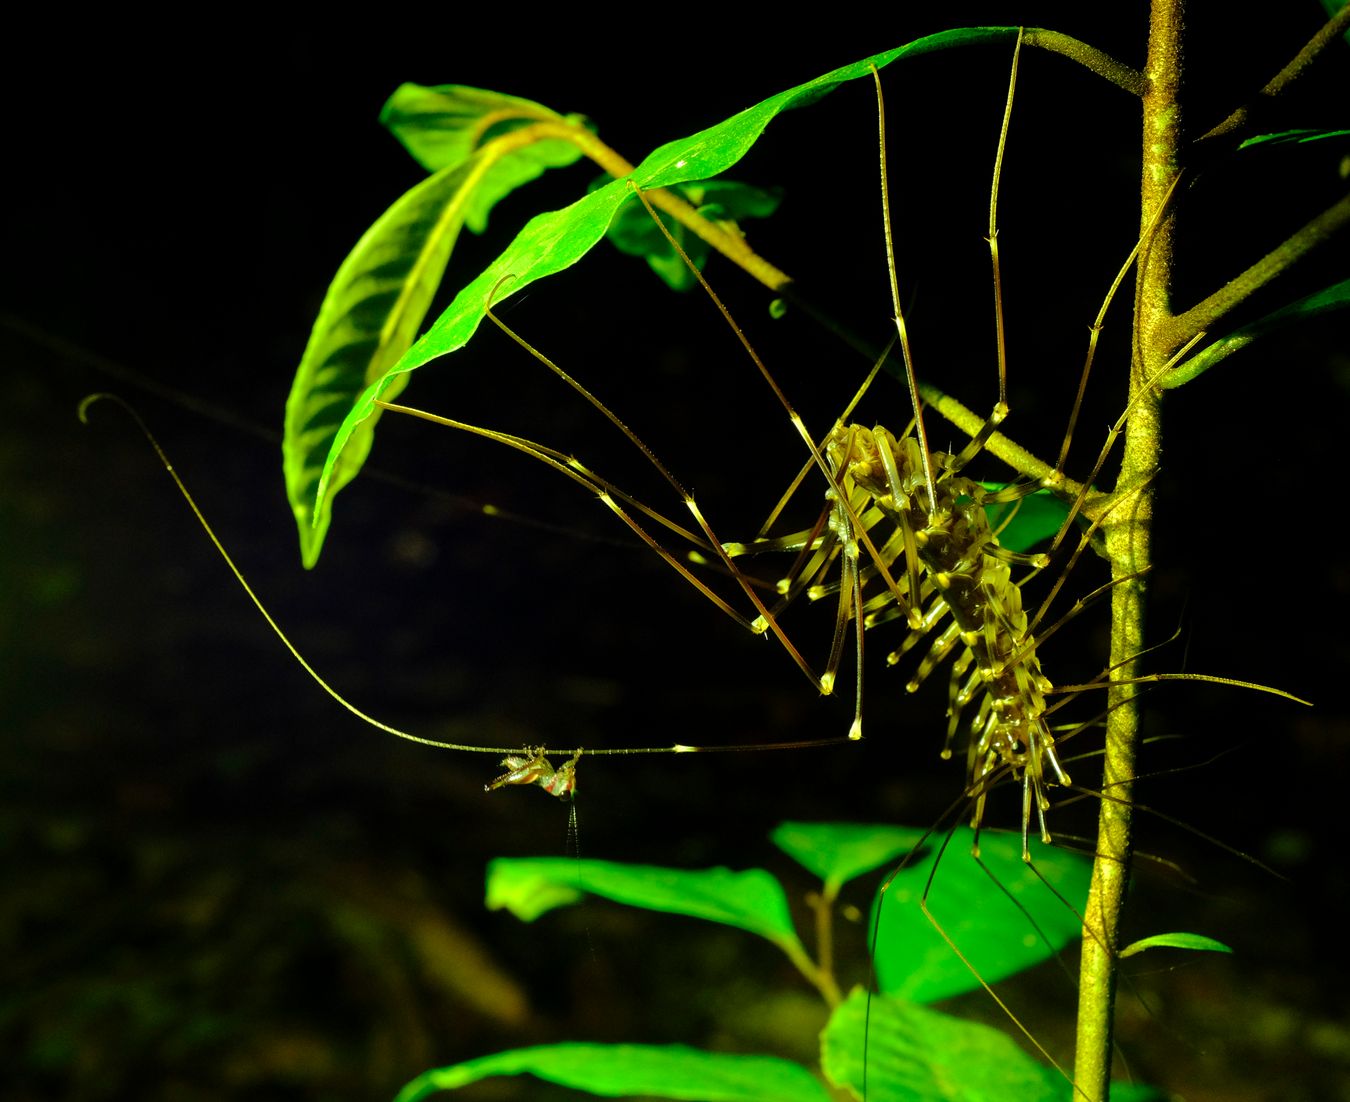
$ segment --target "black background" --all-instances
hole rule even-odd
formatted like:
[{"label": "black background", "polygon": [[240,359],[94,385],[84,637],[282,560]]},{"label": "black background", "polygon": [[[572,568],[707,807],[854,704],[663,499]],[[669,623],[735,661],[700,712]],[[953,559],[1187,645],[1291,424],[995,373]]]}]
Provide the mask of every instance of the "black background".
[{"label": "black background", "polygon": [[[724,620],[572,483],[492,444],[408,420],[386,419],[371,462],[422,491],[364,477],[343,493],[319,569],[301,571],[275,441],[289,382],[328,279],[363,229],[421,173],[375,118],[401,80],[490,87],[591,116],[606,141],[631,159],[780,90],[947,24],[908,16],[806,28],[769,15],[646,22],[618,7],[602,21],[541,26],[502,11],[497,28],[460,26],[444,9],[394,26],[107,25],[33,36],[6,90],[12,155],[4,211],[3,650],[6,997],[0,1026],[13,1098],[384,1098],[424,1067],[546,1039],[681,1041],[810,1057],[822,1014],[773,951],[737,934],[595,904],[527,926],[481,909],[481,870],[490,856],[565,853],[566,810],[533,789],[481,793],[495,761],[426,750],[379,735],[336,707],[288,657],[233,582],[132,425],[108,405],[83,429],[74,408],[86,392],[111,389],[136,402],[239,563],[304,654],[359,707],[430,736],[477,744],[623,746],[822,739],[848,730],[852,694],[820,699],[776,646]],[[1235,958],[1148,961],[1122,1002],[1121,1051],[1134,1073],[1191,1098],[1326,1098],[1348,1083],[1339,926],[1347,895],[1338,847],[1347,725],[1337,674],[1346,667],[1346,568],[1331,447],[1345,418],[1343,318],[1270,341],[1169,398],[1153,608],[1154,665],[1273,683],[1317,702],[1315,710],[1217,686],[1169,685],[1153,691],[1142,800],[1141,845],[1197,879],[1155,869],[1140,879],[1128,935],[1192,928],[1236,946]],[[786,753],[583,760],[578,805],[582,855],[694,867],[768,865],[798,898],[810,885],[764,837],[783,818],[930,824],[959,792],[958,771],[938,761],[946,677],[910,699],[872,646],[864,745]],[[603,396],[692,489],[723,539],[751,534],[802,460],[788,422],[705,299],[667,294],[639,264],[602,247],[576,269],[511,301],[510,323]],[[1015,438],[1053,456],[1093,314],[1136,235],[1137,109],[1129,97],[1056,56],[1024,55],[1000,206]],[[1010,62],[1003,48],[918,59],[885,73],[900,270],[920,372],[983,412],[995,397],[986,229],[988,181]],[[781,214],[749,229],[752,244],[840,319],[874,341],[884,339],[889,308],[876,197],[875,103],[863,81],[778,121],[734,177],[787,189]],[[560,446],[671,514],[680,504],[610,427],[518,349],[486,330],[468,349],[421,372],[406,395],[414,404]],[[1183,206],[1180,305],[1254,259],[1343,192],[1334,152],[1306,148],[1205,175]],[[1188,121],[1199,133],[1278,69],[1319,25],[1316,5],[1289,5],[1254,32],[1203,5],[1190,14]],[[770,322],[763,290],[716,260],[709,275],[817,433],[846,401],[867,365],[797,317]],[[1051,25],[1142,65],[1143,6],[1090,15],[990,4],[962,21]],[[532,212],[569,202],[594,173],[580,165],[539,182],[494,210],[488,235],[459,244],[450,280],[478,271]],[[1129,284],[1109,324],[1071,472],[1081,475],[1122,404]],[[1045,671],[1060,684],[1092,678],[1104,662],[1105,606],[1093,607],[1044,648]],[[1061,1057],[1071,1048],[1072,988],[1050,970],[1017,987],[1027,1024]],[[1319,75],[1279,125],[1329,123],[1346,92],[1344,45]],[[1343,276],[1344,243],[1257,308]],[[817,666],[828,651],[829,615],[802,613],[788,626]],[[909,416],[901,389],[883,380],[864,414],[900,430]],[[843,980],[862,978],[861,933],[844,928]],[[1058,811],[1059,833],[1087,830],[1089,806]],[[956,1008],[1006,1026],[984,999]],[[1078,594],[1102,581],[1094,563],[1073,579]],[[1264,859],[1287,879],[1260,872],[1232,851]],[[484,517],[488,502],[531,523]],[[1015,825],[1014,796],[990,814]]]}]

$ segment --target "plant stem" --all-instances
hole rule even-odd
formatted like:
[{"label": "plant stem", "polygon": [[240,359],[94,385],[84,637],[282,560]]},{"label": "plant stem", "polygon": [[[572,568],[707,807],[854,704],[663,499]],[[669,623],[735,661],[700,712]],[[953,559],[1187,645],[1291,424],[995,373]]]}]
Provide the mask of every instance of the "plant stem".
[{"label": "plant stem", "polygon": [[1174,350],[1199,333],[1208,329],[1223,316],[1305,256],[1325,244],[1331,236],[1350,227],[1350,194],[1310,221],[1269,253],[1217,291],[1181,314],[1165,318],[1158,334],[1159,341]]},{"label": "plant stem", "polygon": [[785,954],[803,977],[814,986],[830,1008],[837,1007],[842,1001],[842,995],[833,974],[812,960],[801,943],[794,938],[786,939],[770,938]]},{"label": "plant stem", "polygon": [[820,981],[817,986],[828,1005],[835,1008],[844,1000],[834,973],[833,923],[833,912],[838,893],[838,886],[826,883],[821,893],[810,893],[806,899],[815,914],[815,939]]},{"label": "plant stem", "polygon": [[[1041,459],[1004,434],[996,432],[989,437],[984,450],[1001,459],[1020,474],[1044,483],[1052,479],[1059,492],[1066,498],[1076,498],[1083,490],[1082,484],[1059,474],[1053,465]],[[983,427],[987,417],[971,410],[956,399],[931,384],[919,382],[919,393],[927,409],[931,409],[972,437]]]},{"label": "plant stem", "polygon": [[1130,391],[1131,414],[1126,427],[1122,469],[1115,491],[1134,493],[1130,505],[1106,525],[1105,542],[1117,583],[1112,592],[1112,688],[1109,694],[1103,789],[1110,796],[1100,802],[1096,855],[1085,919],[1081,967],[1075,1081],[1082,1096],[1095,1102],[1109,1098],[1119,929],[1131,858],[1132,790],[1141,718],[1137,695],[1127,682],[1138,676],[1138,655],[1143,651],[1145,579],[1151,561],[1152,477],[1158,468],[1161,449],[1161,401],[1152,381],[1168,354],[1162,339],[1169,318],[1174,218],[1166,213],[1149,233],[1179,171],[1180,119],[1178,96],[1182,75],[1182,32],[1184,0],[1153,0],[1143,102],[1143,141],[1140,232],[1147,238],[1139,256]]},{"label": "plant stem", "polygon": [[1145,80],[1144,75],[1101,51],[1063,33],[1041,28],[1026,28],[1021,39],[1024,45],[1043,49],[1060,54],[1074,61],[1133,95],[1142,96],[1145,90]]},{"label": "plant stem", "polygon": [[1199,141],[1204,142],[1244,129],[1261,103],[1279,95],[1304,74],[1315,60],[1322,56],[1325,50],[1350,28],[1350,3],[1331,17],[1295,57],[1260,90],[1261,100],[1254,104],[1245,104],[1200,137]]}]

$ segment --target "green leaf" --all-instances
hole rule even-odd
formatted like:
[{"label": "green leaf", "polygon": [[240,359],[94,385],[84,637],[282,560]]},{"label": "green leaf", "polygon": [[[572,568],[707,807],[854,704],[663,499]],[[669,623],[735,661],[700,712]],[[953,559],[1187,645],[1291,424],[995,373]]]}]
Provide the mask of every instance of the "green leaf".
[{"label": "green leaf", "polygon": [[[1078,937],[1090,879],[1090,863],[1077,855],[1051,848],[1037,847],[1034,871],[1021,860],[1021,836],[981,832],[979,861],[970,854],[975,834],[967,826],[954,829],[943,850],[944,835],[935,835],[907,866],[903,867],[880,893],[880,908],[874,907],[875,969],[881,991],[925,1004],[980,987],[972,968],[990,985],[1047,959]],[[969,963],[968,968],[919,905],[926,892],[928,910]]]},{"label": "green leaf", "polygon": [[1111,1086],[1111,1096],[1112,1102],[1168,1102],[1173,1096],[1166,1092],[1149,1084],[1113,1082]]},{"label": "green leaf", "polygon": [[725,868],[690,870],[563,858],[494,859],[488,866],[487,906],[491,909],[507,908],[527,923],[552,908],[576,902],[580,890],[625,904],[704,919],[748,930],[784,947],[801,948],[780,883],[768,872],[758,869],[735,871]]},{"label": "green leaf", "polygon": [[[425,86],[406,82],[395,91],[381,110],[380,120],[422,166],[432,173],[464,163],[490,140],[534,122],[553,122],[575,126],[583,124],[580,116],[563,116],[536,102],[491,91],[462,85]],[[494,164],[470,196],[464,220],[471,231],[481,233],[486,226],[489,210],[503,197],[551,168],[572,165],[584,155],[575,143],[560,139],[543,139]]]},{"label": "green leaf", "polygon": [[[411,346],[441,278],[463,218],[465,191],[473,185],[473,163],[447,168],[407,192],[375,222],[344,261],[325,296],[292,385],[286,411],[283,456],[288,497],[296,519],[305,567],[314,566],[330,519],[328,509],[312,515],[323,463],[350,402],[375,378],[379,378]],[[370,450],[376,418],[372,418],[351,436],[341,466],[330,473],[329,483],[336,490],[356,475]]]},{"label": "green leaf", "polygon": [[[1070,505],[1049,491],[1042,489],[1014,502],[999,502],[988,504],[985,510],[991,527],[998,532],[998,545],[1015,552],[1026,552],[1039,543],[1056,535],[1059,531],[1069,513]],[[996,491],[1006,487],[1007,483],[981,482],[986,489]],[[999,527],[1008,518],[1011,513],[1013,518],[999,531]]]},{"label": "green leaf", "polygon": [[924,1008],[907,1000],[875,994],[869,1001],[865,990],[857,987],[835,1011],[821,1037],[823,1071],[830,1082],[863,1098],[864,1058],[867,1102],[1023,1102],[1063,1102],[1072,1095],[1070,1081],[1060,1072],[1037,1062],[1001,1031]]},{"label": "green leaf", "polygon": [[[383,378],[412,345],[435,295],[465,217],[486,200],[479,192],[485,180],[499,191],[504,181],[492,174],[529,155],[529,133],[513,132],[495,139],[462,162],[449,165],[403,195],[366,232],[342,264],[326,294],[295,377],[286,410],[283,458],[287,492],[297,523],[304,566],[315,564],[331,519],[331,495],[356,476],[371,448],[375,415],[347,434],[341,464],[325,464],[344,416],[371,381]],[[406,384],[406,376],[395,375],[384,393],[391,398]],[[325,498],[318,495],[322,475],[329,489]]]},{"label": "green leaf", "polygon": [[[564,270],[582,258],[604,235],[616,212],[632,197],[628,180],[617,180],[562,210],[536,216],[488,269],[461,290],[454,301],[422,338],[363,392],[352,405],[334,439],[316,492],[315,515],[325,516],[339,483],[338,473],[353,470],[360,463],[342,459],[349,441],[375,413],[374,399],[394,393],[402,383],[399,377],[466,344],[483,320],[488,296],[505,275],[514,276],[497,300],[522,291],[531,283]],[[939,33],[844,67],[779,94],[697,134],[662,145],[637,167],[630,179],[639,188],[667,187],[720,175],[745,155],[774,118],[785,110],[811,103],[846,81],[871,77],[871,67],[882,68],[898,59],[982,43],[1013,42],[1016,28],[962,28]]]},{"label": "green leaf", "polygon": [[566,860],[567,867],[535,867],[540,862],[550,862],[558,859],[521,859],[501,858],[490,861],[488,866],[485,905],[490,910],[508,910],[523,922],[530,923],[545,913],[580,901],[584,894],[581,884],[581,875],[576,860]]},{"label": "green leaf", "polygon": [[[631,203],[621,207],[606,233],[613,245],[625,254],[644,258],[655,273],[675,291],[685,291],[697,285],[697,279],[654,222],[644,206]],[[769,217],[781,203],[781,191],[770,191],[734,181],[715,180],[700,184],[686,185],[674,189],[705,218],[714,222],[735,224],[744,219]],[[698,269],[702,270],[710,249],[709,245],[667,216],[661,216],[668,230]]]},{"label": "green leaf", "polygon": [[[687,291],[699,285],[696,276],[653,222],[646,209],[639,204],[628,204],[620,208],[606,235],[622,253],[645,259],[650,269],[671,289],[678,292]],[[693,265],[702,272],[712,248],[707,243],[669,216],[658,211],[657,215]]]},{"label": "green leaf", "polygon": [[394,1102],[418,1102],[436,1092],[456,1089],[489,1077],[529,1074],[553,1083],[605,1097],[647,1096],[652,1098],[703,1100],[710,1102],[830,1102],[830,1095],[806,1067],[776,1057],[714,1053],[684,1046],[612,1045],[571,1043],[512,1050],[425,1072],[403,1087]]},{"label": "green leaf", "polygon": [[1165,389],[1172,389],[1188,383],[1224,359],[1258,339],[1293,324],[1307,320],[1326,312],[1350,307],[1350,278],[1296,301],[1215,341],[1171,370],[1162,380],[1160,385]]},{"label": "green leaf", "polygon": [[1150,936],[1134,942],[1120,951],[1119,956],[1123,958],[1131,956],[1151,948],[1168,947],[1199,951],[1230,953],[1234,952],[1230,947],[1214,939],[1192,933],[1178,932]]},{"label": "green leaf", "polygon": [[774,829],[770,838],[782,850],[824,881],[827,892],[832,894],[847,881],[873,870],[900,855],[910,851],[924,839],[926,832],[921,829],[861,824],[784,822]]},{"label": "green leaf", "polygon": [[1261,145],[1280,144],[1303,144],[1327,139],[1350,138],[1350,130],[1342,129],[1336,130],[1292,129],[1286,131],[1257,135],[1247,138],[1237,147],[1240,150]]}]

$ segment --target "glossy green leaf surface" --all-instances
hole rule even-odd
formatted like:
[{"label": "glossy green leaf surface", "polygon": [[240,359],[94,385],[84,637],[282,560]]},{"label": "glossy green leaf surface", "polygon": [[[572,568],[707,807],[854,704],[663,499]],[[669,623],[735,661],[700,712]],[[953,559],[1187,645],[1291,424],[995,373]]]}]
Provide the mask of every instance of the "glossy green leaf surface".
[{"label": "glossy green leaf surface", "polygon": [[[1090,863],[1077,855],[1037,845],[1033,849],[1035,872],[1022,861],[1020,836],[981,832],[979,861],[972,857],[973,832],[964,826],[954,830],[943,852],[944,835],[933,835],[912,862],[898,872],[881,894],[881,910],[874,907],[875,969],[881,991],[924,1004],[979,988],[980,982],[971,967],[989,984],[1042,962],[1081,935],[1081,918],[1090,880]],[[967,966],[920,907],[926,890],[928,911],[971,965]]]},{"label": "glossy green leaf surface", "polygon": [[526,1074],[602,1097],[642,1097],[730,1102],[830,1102],[830,1095],[806,1067],[776,1057],[714,1053],[679,1045],[612,1045],[569,1043],[507,1051],[426,1072],[407,1084],[396,1096],[395,1102],[416,1102],[440,1091],[453,1090],[490,1077]]},{"label": "glossy green leaf surface", "polygon": [[1326,312],[1350,308],[1350,278],[1296,301],[1253,322],[1204,347],[1197,353],[1181,363],[1164,377],[1160,385],[1165,389],[1172,389],[1188,383],[1224,359],[1260,338],[1291,325],[1310,319]]},{"label": "glossy green leaf surface", "polygon": [[926,833],[922,829],[847,823],[806,823],[789,821],[781,824],[772,831],[771,839],[779,848],[822,879],[827,889],[832,891],[854,878],[874,870],[911,850],[924,839]]},{"label": "glossy green leaf surface", "polygon": [[[423,167],[433,173],[465,162],[488,141],[533,122],[555,122],[580,126],[580,116],[563,116],[533,101],[482,89],[460,85],[425,86],[406,82],[395,91],[381,110],[380,120]],[[584,155],[574,143],[559,139],[547,139],[532,143],[494,164],[468,198],[465,214],[466,226],[475,233],[483,232],[492,206],[507,194],[552,168],[573,164]]]},{"label": "glossy green leaf surface", "polygon": [[487,906],[491,909],[508,909],[524,921],[532,921],[548,910],[575,902],[583,891],[629,905],[699,918],[741,928],[783,945],[800,946],[781,884],[765,870],[736,871],[721,867],[693,870],[563,858],[500,859],[489,862],[487,877]]},{"label": "glossy green leaf surface", "polygon": [[1120,950],[1119,956],[1123,958],[1135,955],[1148,949],[1163,947],[1200,951],[1227,953],[1231,954],[1233,950],[1223,943],[1205,936],[1186,932],[1153,935],[1139,940]]},{"label": "glossy green leaf surface", "polygon": [[867,993],[859,987],[836,1010],[821,1037],[823,1070],[830,1081],[863,1097],[864,1057],[866,1061],[866,1096],[870,1102],[983,1102],[1066,1102],[1072,1091],[1065,1075],[1032,1059],[1004,1032],[925,1008],[912,1001],[874,994],[868,1007]]},{"label": "glossy green leaf surface", "polygon": [[[349,443],[376,410],[374,399],[391,394],[403,383],[399,377],[466,344],[482,322],[489,294],[506,275],[514,277],[500,292],[499,299],[518,293],[534,281],[567,269],[585,255],[603,236],[619,209],[632,200],[629,180],[617,180],[564,209],[534,217],[490,267],[461,290],[454,301],[420,340],[355,399],[333,441],[315,497],[315,516],[325,517],[341,472],[351,471],[356,464],[343,456]],[[883,68],[896,60],[951,48],[1015,40],[1016,28],[961,28],[936,34],[839,69],[774,96],[712,127],[661,146],[635,168],[631,184],[646,189],[704,180],[726,171],[748,152],[771,121],[785,110],[812,102],[846,82],[870,77],[872,67]]]}]

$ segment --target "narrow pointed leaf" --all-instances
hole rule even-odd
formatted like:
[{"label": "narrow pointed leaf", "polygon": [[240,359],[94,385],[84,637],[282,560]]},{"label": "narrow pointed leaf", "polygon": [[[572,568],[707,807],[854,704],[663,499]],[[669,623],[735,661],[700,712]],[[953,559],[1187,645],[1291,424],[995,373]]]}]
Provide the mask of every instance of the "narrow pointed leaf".
[{"label": "narrow pointed leaf", "polygon": [[[880,913],[874,907],[875,963],[878,986],[886,993],[925,1003],[979,988],[981,979],[990,984],[1046,960],[1079,936],[1091,871],[1089,862],[1074,854],[1038,846],[1034,853],[1035,872],[1022,861],[1020,836],[981,832],[979,861],[971,855],[973,832],[964,826],[954,831],[943,852],[942,837],[933,837],[915,859],[897,873],[881,895]],[[951,941],[951,945],[919,905],[927,891],[927,909]],[[953,943],[969,963],[969,968],[953,948]]]},{"label": "narrow pointed leaf", "polygon": [[[473,174],[471,165],[461,165],[434,175],[402,196],[363,236],[341,266],[322,303],[287,402],[283,455],[287,491],[297,523],[305,567],[315,563],[330,518],[326,509],[315,518],[311,513],[323,460],[349,403],[373,378],[377,378],[406,351],[421,324],[442,274],[463,218],[462,195]],[[353,438],[330,484],[339,487],[354,477],[368,453],[373,437],[374,417]]]},{"label": "narrow pointed leaf", "polygon": [[[323,514],[334,489],[342,455],[357,429],[375,414],[374,399],[395,392],[398,377],[465,345],[483,320],[488,295],[505,275],[513,277],[498,299],[518,293],[533,282],[566,269],[583,257],[604,235],[618,209],[632,197],[628,180],[617,180],[562,210],[532,218],[505,252],[461,292],[428,332],[398,361],[356,399],[334,439],[317,492],[316,513]],[[844,67],[772,97],[727,120],[691,136],[662,145],[640,164],[630,179],[644,190],[707,179],[726,171],[746,154],[777,114],[813,102],[847,81],[870,78],[872,65],[880,69],[898,59],[980,43],[1013,42],[1017,29],[984,27],[946,31]]]},{"label": "narrow pointed leaf", "polygon": [[426,1072],[404,1086],[394,1102],[417,1102],[438,1092],[456,1089],[487,1078],[528,1074],[547,1081],[602,1097],[643,1097],[734,1102],[830,1102],[830,1095],[806,1067],[771,1056],[714,1053],[679,1045],[615,1045],[567,1043],[507,1051]]},{"label": "narrow pointed leaf", "polygon": [[[481,185],[494,168],[526,154],[532,141],[529,131],[517,130],[492,140],[465,161],[444,168],[403,195],[366,232],[342,264],[326,294],[295,377],[287,404],[283,456],[288,497],[296,519],[304,564],[310,568],[316,562],[331,519],[330,497],[357,474],[372,445],[375,416],[345,435],[342,463],[323,468],[341,424],[356,398],[372,381],[386,376],[417,336],[442,278],[458,233]],[[385,396],[394,396],[407,380],[395,375]],[[330,489],[317,510],[321,475]]]},{"label": "narrow pointed leaf", "polygon": [[927,832],[922,829],[859,824],[783,822],[773,831],[771,837],[775,845],[823,880],[828,891],[834,891],[848,881],[875,869],[910,851],[923,840]]},{"label": "narrow pointed leaf", "polygon": [[[462,85],[424,86],[406,82],[393,93],[381,111],[380,120],[423,167],[433,173],[465,162],[490,140],[534,122],[552,122],[582,126],[580,116],[563,116],[542,105],[526,99]],[[562,139],[543,139],[493,164],[468,199],[464,220],[471,231],[481,233],[486,226],[489,210],[503,197],[551,168],[571,165],[584,155],[578,145]]]},{"label": "narrow pointed leaf", "polygon": [[1188,383],[1224,359],[1260,338],[1293,324],[1315,317],[1323,313],[1350,307],[1350,278],[1296,301],[1249,324],[1208,345],[1195,355],[1184,361],[1163,378],[1161,386],[1166,389],[1172,389]]},{"label": "narrow pointed leaf", "polygon": [[1238,147],[1239,150],[1264,145],[1293,144],[1303,144],[1328,139],[1343,139],[1350,138],[1350,130],[1342,129],[1335,130],[1294,129],[1280,132],[1252,136],[1243,141]]},{"label": "narrow pointed leaf", "polygon": [[527,923],[553,908],[574,903],[582,891],[629,905],[704,919],[748,930],[783,946],[800,947],[781,884],[766,870],[735,871],[725,868],[690,870],[563,858],[500,859],[489,862],[487,878],[487,906],[491,909],[508,909]]},{"label": "narrow pointed leaf", "polygon": [[1165,947],[1185,949],[1195,951],[1208,951],[1232,954],[1233,950],[1228,946],[1214,939],[1192,933],[1178,932],[1150,936],[1134,942],[1120,951],[1119,956],[1123,958],[1131,956],[1151,948]]}]

